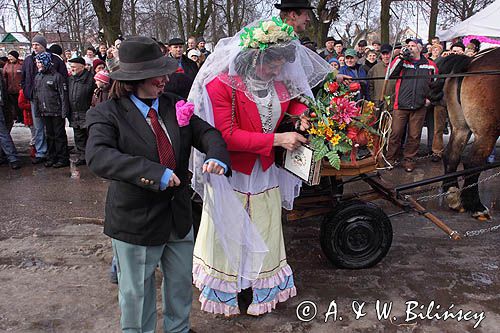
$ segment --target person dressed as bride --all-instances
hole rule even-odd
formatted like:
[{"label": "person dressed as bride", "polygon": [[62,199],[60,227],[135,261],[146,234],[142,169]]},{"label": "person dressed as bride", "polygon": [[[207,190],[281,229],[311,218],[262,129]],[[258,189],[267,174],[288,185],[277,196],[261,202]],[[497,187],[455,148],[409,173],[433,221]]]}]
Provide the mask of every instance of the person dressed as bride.
[{"label": "person dressed as bride", "polygon": [[292,270],[287,261],[282,228],[281,208],[291,209],[295,197],[299,195],[301,180],[275,165],[275,146],[293,150],[307,142],[306,138],[295,131],[277,133],[277,129],[286,114],[297,119],[295,129],[303,131],[309,127],[306,115],[306,106],[294,99],[302,94],[312,96],[310,88],[321,82],[330,71],[329,65],[316,54],[301,45],[291,27],[278,18],[274,18],[255,22],[245,28],[233,37],[221,40],[202,68],[195,81],[189,99],[196,105],[195,113],[212,124],[221,132],[229,150],[233,173],[230,179],[219,179],[229,183],[229,191],[216,191],[213,182],[217,176],[211,176],[212,183],[201,180],[197,174],[196,153],[193,158],[194,188],[203,196],[204,204],[200,228],[195,245],[193,263],[193,282],[200,290],[201,309],[211,313],[230,315],[244,313],[258,315],[271,312],[279,302],[283,302],[297,294]]}]

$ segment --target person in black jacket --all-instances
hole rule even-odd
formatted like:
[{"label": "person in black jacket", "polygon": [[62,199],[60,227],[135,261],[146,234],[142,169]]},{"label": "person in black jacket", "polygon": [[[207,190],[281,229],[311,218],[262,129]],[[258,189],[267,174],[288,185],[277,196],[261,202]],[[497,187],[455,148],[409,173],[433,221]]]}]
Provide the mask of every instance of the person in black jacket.
[{"label": "person in black jacket", "polygon": [[[403,155],[404,157],[403,166],[406,172],[412,172],[415,167],[415,163],[414,158],[418,151],[423,126],[426,113],[426,106],[429,102],[427,98],[430,88],[431,79],[430,75],[437,74],[438,72],[436,64],[431,60],[424,57],[421,53],[423,45],[421,40],[411,40],[407,45],[407,49],[402,51],[399,56],[394,59],[390,65],[389,70],[391,78],[397,78],[395,90],[395,98],[392,127],[392,131],[389,140],[389,146],[387,154],[387,158],[392,164],[396,158],[406,126],[408,125],[407,141],[404,148]],[[408,78],[408,76],[425,76],[422,78]]]},{"label": "person in black jacket", "polygon": [[86,126],[85,128],[86,114],[91,105],[93,94],[96,87],[92,73],[85,69],[85,59],[78,57],[69,60],[72,76],[68,79],[69,101],[71,113],[70,122],[71,127],[73,127],[76,153],[77,157],[76,165],[83,165],[86,163],[85,158],[85,148],[88,136]]},{"label": "person in black jacket", "polygon": [[219,132],[197,116],[179,118],[176,114],[176,98],[171,94],[162,94],[167,77],[177,69],[177,62],[170,57],[165,58],[155,40],[145,37],[131,37],[123,41],[119,50],[120,69],[109,74],[114,81],[111,91],[111,99],[89,110],[86,120],[89,135],[86,152],[87,164],[92,172],[110,181],[105,210],[104,233],[112,238],[113,250],[117,261],[122,330],[133,332],[154,332],[157,325],[155,271],[158,263],[163,273],[163,332],[188,332],[192,297],[192,258],[194,245],[190,196],[188,191],[189,179],[188,165],[192,146],[206,154],[206,161],[202,169],[207,172],[230,175],[230,161],[225,142]]},{"label": "person in black jacket", "polygon": [[50,167],[59,168],[69,166],[69,157],[65,127],[65,120],[69,111],[67,85],[65,78],[53,68],[51,60],[51,53],[43,52],[35,56],[38,72],[35,78],[35,82],[33,94],[33,99],[38,114],[41,118],[44,124],[47,141],[48,151],[48,157],[45,163],[45,167]]},{"label": "person in black jacket", "polygon": [[198,72],[198,65],[193,61],[183,54],[184,48],[184,41],[179,38],[174,38],[169,41],[169,51],[170,49],[169,57],[170,57],[177,61],[177,70],[169,76],[169,81],[165,87],[165,91],[173,93],[187,99],[188,95],[195,78]]},{"label": "person in black jacket", "polygon": [[[34,99],[34,95],[33,90],[35,77],[38,72],[34,56],[47,51],[47,41],[42,35],[36,35],[32,40],[32,45],[33,53],[25,58],[22,69],[22,76],[21,85],[25,97],[32,102]],[[47,150],[47,142],[45,136],[43,123],[36,109],[36,103],[32,103],[31,108],[33,116],[33,125],[35,129],[35,141],[36,155],[31,162],[34,164],[45,163]],[[63,61],[58,57],[49,52],[51,59],[52,67],[56,72],[60,73],[65,81],[67,77],[67,68]]]}]

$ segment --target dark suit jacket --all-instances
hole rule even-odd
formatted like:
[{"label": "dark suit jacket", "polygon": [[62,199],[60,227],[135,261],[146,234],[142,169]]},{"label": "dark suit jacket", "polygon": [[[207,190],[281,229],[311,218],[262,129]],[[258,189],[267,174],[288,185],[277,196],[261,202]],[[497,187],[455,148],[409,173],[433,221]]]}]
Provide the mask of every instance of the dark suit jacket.
[{"label": "dark suit jacket", "polygon": [[175,109],[176,99],[171,95],[164,94],[159,100],[159,114],[166,126],[175,154],[177,167],[174,171],[181,181],[181,186],[159,191],[160,181],[166,167],[160,164],[154,134],[141,113],[129,98],[123,98],[116,100],[108,100],[89,110],[87,114],[87,126],[89,133],[86,149],[86,160],[91,171],[99,176],[112,180],[108,190],[105,211],[104,233],[113,238],[129,243],[147,246],[163,245],[168,239],[173,228],[182,239],[190,231],[192,224],[192,215],[188,184],[189,180],[188,163],[192,146],[205,153],[207,158],[215,158],[226,164],[230,169],[230,161],[225,142],[218,131],[196,116],[192,117],[188,126],[178,127]]}]

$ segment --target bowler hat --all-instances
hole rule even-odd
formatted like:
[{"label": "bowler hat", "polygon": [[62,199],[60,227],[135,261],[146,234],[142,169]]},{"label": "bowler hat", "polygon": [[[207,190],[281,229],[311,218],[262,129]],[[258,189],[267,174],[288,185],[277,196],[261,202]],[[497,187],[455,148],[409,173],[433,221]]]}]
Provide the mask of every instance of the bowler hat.
[{"label": "bowler hat", "polygon": [[157,43],[152,38],[140,36],[135,36],[127,39],[122,42],[119,49],[119,53],[120,65],[119,69],[110,73],[110,77],[114,80],[129,81],[135,81],[174,73],[178,66],[177,61],[172,58],[165,57]]},{"label": "bowler hat", "polygon": [[304,0],[281,0],[281,4],[275,4],[274,6],[278,9],[313,9],[316,7],[311,6],[310,1]]}]

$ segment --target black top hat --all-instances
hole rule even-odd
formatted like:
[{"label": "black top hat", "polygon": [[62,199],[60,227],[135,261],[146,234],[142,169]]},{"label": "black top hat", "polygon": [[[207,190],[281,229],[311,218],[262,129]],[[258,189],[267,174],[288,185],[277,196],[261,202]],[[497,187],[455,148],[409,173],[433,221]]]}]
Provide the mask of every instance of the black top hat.
[{"label": "black top hat", "polygon": [[119,51],[120,66],[118,70],[110,73],[110,77],[114,80],[129,81],[140,80],[174,73],[178,67],[177,61],[169,57],[165,57],[157,43],[152,38],[139,36],[134,36],[123,41],[120,46]]},{"label": "black top hat", "polygon": [[304,0],[281,0],[281,4],[275,4],[274,6],[278,9],[313,9],[316,7],[311,6],[310,1]]}]

